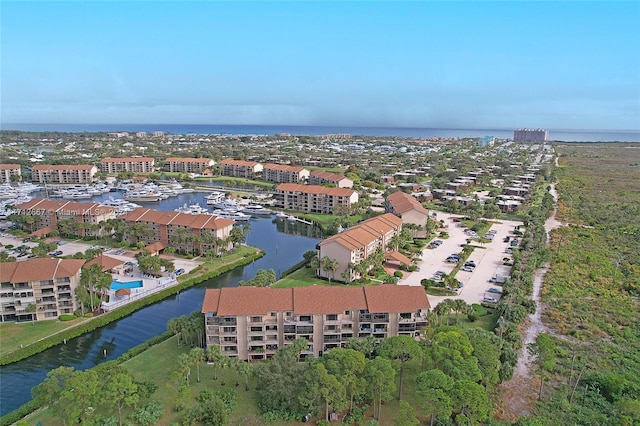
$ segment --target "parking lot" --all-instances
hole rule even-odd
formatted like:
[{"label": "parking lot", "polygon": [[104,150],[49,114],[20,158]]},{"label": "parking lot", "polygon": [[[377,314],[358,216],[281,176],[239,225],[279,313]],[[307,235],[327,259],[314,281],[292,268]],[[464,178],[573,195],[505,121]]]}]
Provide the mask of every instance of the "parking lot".
[{"label": "parking lot", "polygon": [[[476,247],[467,260],[474,263],[476,267],[461,269],[455,276],[463,285],[456,294],[449,296],[428,296],[432,308],[446,298],[463,299],[467,304],[480,303],[486,298],[499,300],[501,288],[499,284],[489,282],[495,275],[508,276],[510,271],[510,266],[504,265],[503,259],[513,257],[504,250],[511,246],[511,241],[505,243],[506,236],[511,240],[516,226],[522,226],[522,222],[503,220],[494,220],[490,230],[495,232],[491,242],[483,243],[473,240],[471,244]],[[443,241],[436,248],[424,248],[421,263],[419,263],[420,271],[411,273],[400,281],[399,285],[420,285],[422,279],[433,279],[435,274],[439,271],[450,274],[458,263],[446,260],[453,255],[459,255],[470,237],[460,225],[453,220],[461,217],[445,213],[437,212],[437,220],[444,220],[445,231],[449,234],[449,238],[434,238]]]}]

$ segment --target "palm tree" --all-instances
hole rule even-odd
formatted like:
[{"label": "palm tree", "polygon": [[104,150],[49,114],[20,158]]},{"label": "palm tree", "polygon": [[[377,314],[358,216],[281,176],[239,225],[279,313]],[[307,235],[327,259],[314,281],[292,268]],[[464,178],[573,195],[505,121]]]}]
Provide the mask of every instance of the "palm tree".
[{"label": "palm tree", "polygon": [[194,347],[189,353],[189,355],[191,359],[191,362],[195,364],[197,369],[197,383],[200,383],[200,364],[206,360],[205,351],[200,347]]},{"label": "palm tree", "polygon": [[468,304],[463,300],[461,299],[457,299],[453,301],[453,308],[456,312],[457,313],[456,318],[456,325],[460,324],[459,323],[459,314],[464,314],[468,312],[469,308]]},{"label": "palm tree", "polygon": [[248,383],[248,379],[251,374],[252,374],[253,370],[253,365],[247,362],[242,361],[241,360],[236,367],[240,375],[244,377],[245,381],[245,391],[249,391]]},{"label": "palm tree", "polygon": [[220,361],[224,355],[223,354],[219,345],[213,344],[208,346],[205,352],[206,357],[208,362],[215,364],[213,365],[214,373],[213,380],[217,380],[217,370],[219,366]]},{"label": "palm tree", "polygon": [[326,256],[325,256],[320,261],[322,268],[326,271],[331,273],[330,282],[333,277],[333,273],[338,269],[339,263],[336,259],[332,259]]}]

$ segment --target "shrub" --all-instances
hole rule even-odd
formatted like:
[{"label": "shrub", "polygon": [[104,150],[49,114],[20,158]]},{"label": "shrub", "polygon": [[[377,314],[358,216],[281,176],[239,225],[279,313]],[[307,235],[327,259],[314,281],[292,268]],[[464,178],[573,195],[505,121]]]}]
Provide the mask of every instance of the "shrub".
[{"label": "shrub", "polygon": [[71,314],[62,314],[64,315],[60,315],[59,318],[60,321],[70,321],[76,319],[76,316]]},{"label": "shrub", "polygon": [[401,278],[403,277],[403,272],[401,271],[395,271],[394,273],[394,277]]}]

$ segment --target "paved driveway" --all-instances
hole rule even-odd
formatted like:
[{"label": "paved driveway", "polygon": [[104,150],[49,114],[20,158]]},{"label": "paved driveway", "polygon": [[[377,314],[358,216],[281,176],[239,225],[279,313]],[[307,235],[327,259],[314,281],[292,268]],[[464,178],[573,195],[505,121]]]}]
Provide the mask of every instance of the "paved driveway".
[{"label": "paved driveway", "polygon": [[[469,304],[481,302],[483,298],[487,296],[499,298],[499,294],[487,293],[488,288],[497,287],[488,281],[497,274],[508,275],[510,267],[503,265],[503,258],[512,256],[504,253],[505,248],[510,245],[502,240],[508,235],[513,236],[512,231],[522,222],[503,220],[493,220],[493,224],[490,229],[495,230],[496,234],[492,242],[485,244],[481,244],[475,241],[471,244],[476,247],[468,260],[473,260],[477,266],[473,272],[458,271],[455,278],[464,283],[464,287],[456,295],[448,296],[428,296],[432,308],[445,298],[462,299]],[[452,220],[460,216],[437,212],[437,220],[444,220],[446,229],[450,236],[436,249],[423,249],[422,263],[418,263],[421,270],[410,274],[400,281],[399,285],[421,285],[420,281],[425,278],[430,279],[438,269],[448,274],[454,269],[455,265],[444,260],[453,253],[460,253],[468,238],[464,231],[465,230]]]}]

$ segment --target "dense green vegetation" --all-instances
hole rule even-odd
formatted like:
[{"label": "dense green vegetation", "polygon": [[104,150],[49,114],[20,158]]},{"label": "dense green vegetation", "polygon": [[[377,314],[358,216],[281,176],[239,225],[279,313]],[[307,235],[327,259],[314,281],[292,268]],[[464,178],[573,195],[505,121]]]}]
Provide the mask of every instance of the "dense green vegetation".
[{"label": "dense green vegetation", "polygon": [[555,171],[558,180],[559,202],[559,219],[571,225],[553,231],[550,245],[551,265],[543,286],[544,319],[555,338],[554,362],[548,372],[549,385],[545,388],[535,418],[541,424],[620,425],[640,424],[640,306],[638,298],[640,294],[640,166],[640,152],[637,148],[611,144],[559,145],[559,166]]}]

